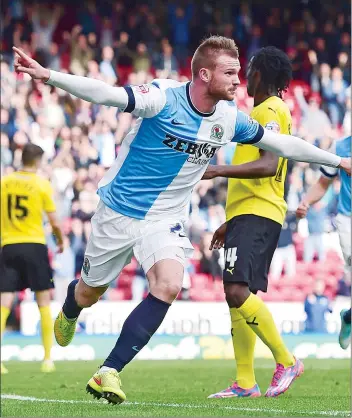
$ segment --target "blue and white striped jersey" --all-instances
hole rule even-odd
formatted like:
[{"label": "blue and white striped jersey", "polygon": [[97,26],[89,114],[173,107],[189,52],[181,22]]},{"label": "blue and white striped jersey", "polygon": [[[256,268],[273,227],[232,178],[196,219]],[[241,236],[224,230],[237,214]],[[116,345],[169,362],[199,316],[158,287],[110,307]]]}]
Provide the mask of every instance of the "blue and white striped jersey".
[{"label": "blue and white striped jersey", "polygon": [[[344,215],[351,216],[351,177],[345,171],[330,167],[323,166],[320,170],[327,177],[331,178],[337,176],[340,172],[341,185],[338,204],[338,212]],[[334,142],[331,147],[329,151],[341,157],[346,158],[351,158],[351,135],[341,140]]]},{"label": "blue and white striped jersey", "polygon": [[156,219],[174,217],[185,219],[193,188],[202,177],[211,159],[219,148],[232,141],[250,144],[258,142],[263,136],[263,128],[246,114],[238,110],[235,102],[219,101],[211,114],[202,113],[195,108],[190,97],[190,83],[182,83],[172,80],[156,80],[149,84],[125,88],[130,99],[125,110],[139,117],[135,125],[125,137],[116,160],[99,184],[98,194],[104,203],[113,210],[126,216],[138,219]]}]

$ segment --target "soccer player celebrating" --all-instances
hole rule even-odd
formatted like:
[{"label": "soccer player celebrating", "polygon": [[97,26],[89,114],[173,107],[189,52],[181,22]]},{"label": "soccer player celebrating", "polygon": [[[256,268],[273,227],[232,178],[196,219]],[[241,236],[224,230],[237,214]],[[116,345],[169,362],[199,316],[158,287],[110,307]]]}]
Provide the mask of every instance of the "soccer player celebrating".
[{"label": "soccer player celebrating", "polygon": [[[35,292],[41,319],[41,333],[44,350],[44,360],[41,367],[42,372],[53,372],[55,368],[50,356],[53,338],[53,326],[50,308],[50,290],[54,287],[52,279],[52,271],[50,267],[43,223],[43,213],[46,213],[57,241],[59,253],[63,251],[63,243],[61,231],[57,220],[52,188],[49,182],[37,174],[44,151],[39,146],[29,143],[24,146],[22,153],[22,169],[1,179],[1,256],[0,260],[1,272],[0,290],[1,294],[1,335],[3,332],[14,300],[15,292],[28,288]],[[9,372],[1,363],[1,375]]]},{"label": "soccer player celebrating", "polygon": [[232,39],[214,36],[205,40],[197,49],[192,60],[192,82],[182,83],[172,80],[158,80],[142,86],[112,87],[101,81],[48,70],[16,48],[15,69],[88,101],[118,108],[139,117],[137,123],[126,136],[116,160],[99,184],[98,193],[101,199],[92,221],[92,232],[87,246],[81,280],[70,283],[66,300],[54,326],[55,337],[61,346],[68,345],[74,336],[77,319],[82,309],[95,303],[134,255],[145,271],[149,284],[150,293],[131,313],[124,324],[116,344],[109,356],[87,384],[87,390],[98,398],[103,397],[114,403],[123,402],[127,397],[122,390],[119,373],[147,343],[159,327],[182,286],[185,257],[189,257],[193,248],[183,229],[193,188],[202,177],[210,160],[218,149],[231,141],[254,144],[261,148],[273,151],[285,157],[352,170],[350,161],[321,150],[295,137],[281,135],[265,129],[238,109],[233,101],[239,80],[240,63],[237,46]]},{"label": "soccer player celebrating", "polygon": [[[260,397],[261,393],[255,379],[254,366],[254,349],[257,335],[269,347],[277,364],[271,384],[265,395],[270,397],[277,396],[287,390],[291,384],[303,371],[303,364],[288,351],[277,329],[271,314],[263,301],[255,295],[259,290],[267,292],[269,269],[285,217],[287,205],[284,199],[284,186],[287,167],[287,160],[267,151],[263,151],[251,145],[238,144],[232,161],[233,165],[225,166],[209,166],[204,178],[229,177],[226,210],[227,221],[214,233],[211,248],[220,248],[225,245],[225,265],[223,276],[226,299],[230,309],[232,338],[237,368],[237,374],[234,384],[225,389],[208,397],[213,398],[244,397]],[[282,93],[287,89],[292,78],[291,64],[286,54],[277,48],[269,46],[261,49],[253,56],[249,64],[247,90],[249,96],[254,97],[254,107],[251,116],[267,129],[277,133],[290,134],[291,124],[291,113],[282,98]]]},{"label": "soccer player celebrating", "polygon": [[[321,200],[330,186],[336,176],[340,173],[341,187],[338,203],[338,214],[336,218],[336,223],[343,255],[346,263],[345,274],[351,274],[351,177],[342,171],[324,166],[320,168],[321,175],[317,183],[312,186],[300,203],[296,213],[299,218],[305,217],[311,205]],[[341,327],[339,335],[339,341],[340,345],[343,349],[347,349],[350,343],[351,329],[351,309],[346,310],[342,310],[340,314],[341,318]],[[351,136],[338,141],[335,141],[329,151],[345,158],[351,158]]]}]

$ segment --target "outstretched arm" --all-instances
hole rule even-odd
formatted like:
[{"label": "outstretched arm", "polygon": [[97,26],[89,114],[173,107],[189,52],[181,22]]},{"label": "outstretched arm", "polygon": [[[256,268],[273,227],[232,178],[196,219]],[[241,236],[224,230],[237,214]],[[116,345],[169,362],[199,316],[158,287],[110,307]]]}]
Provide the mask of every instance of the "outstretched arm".
[{"label": "outstretched arm", "polygon": [[265,129],[249,116],[238,110],[233,141],[236,142],[253,145],[266,151],[272,152],[278,155],[289,159],[303,162],[314,163],[330,167],[341,168],[350,175],[351,173],[351,160],[348,158],[342,158],[334,154],[318,148],[295,136],[279,134],[271,130]]},{"label": "outstretched arm", "polygon": [[264,133],[261,139],[253,145],[262,149],[273,152],[283,157],[294,160],[304,162],[320,164],[330,167],[343,168],[350,176],[351,172],[351,161],[347,158],[342,158],[336,155],[318,148],[299,138],[294,136],[278,134],[272,131],[264,129]]},{"label": "outstretched arm", "polygon": [[36,61],[31,58],[18,48],[12,47],[16,54],[14,67],[16,71],[28,74],[34,79],[37,79],[64,90],[81,99],[98,104],[117,107],[123,111],[143,117],[151,117],[159,113],[166,103],[165,93],[153,85],[150,85],[142,91],[135,87],[113,87],[108,84],[101,81],[85,77],[77,76],[54,71],[44,68]]}]

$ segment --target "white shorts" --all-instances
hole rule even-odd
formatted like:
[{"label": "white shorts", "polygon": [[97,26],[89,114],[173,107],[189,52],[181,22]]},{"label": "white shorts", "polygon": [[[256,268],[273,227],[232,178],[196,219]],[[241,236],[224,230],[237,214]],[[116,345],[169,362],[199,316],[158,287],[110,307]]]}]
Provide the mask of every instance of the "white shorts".
[{"label": "white shorts", "polygon": [[340,241],[342,251],[347,267],[351,267],[351,220],[349,216],[341,214],[336,215],[336,223]]},{"label": "white shorts", "polygon": [[165,219],[156,221],[140,220],[128,217],[114,211],[100,201],[95,213],[91,220],[92,229],[86,249],[84,262],[81,273],[83,279],[86,284],[92,287],[106,286],[118,277],[123,268],[130,263],[133,254],[146,273],[158,261],[165,259],[175,259],[184,265],[185,257],[190,257],[193,252],[193,246],[185,234],[182,222],[172,219]]}]

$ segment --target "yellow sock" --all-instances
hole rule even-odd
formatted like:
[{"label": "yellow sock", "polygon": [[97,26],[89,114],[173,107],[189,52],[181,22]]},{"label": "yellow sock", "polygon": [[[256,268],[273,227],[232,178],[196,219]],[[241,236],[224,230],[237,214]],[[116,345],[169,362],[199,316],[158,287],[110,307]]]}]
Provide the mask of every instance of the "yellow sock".
[{"label": "yellow sock", "polygon": [[252,388],[255,384],[254,363],[254,352],[256,339],[256,335],[248,325],[242,315],[238,312],[236,308],[230,308],[231,321],[232,327],[232,338],[236,362],[237,368],[237,372],[236,381],[241,388],[248,389]]},{"label": "yellow sock", "polygon": [[42,342],[44,349],[44,360],[50,360],[51,349],[53,344],[53,319],[52,321],[50,306],[44,306],[39,308],[41,319],[41,330]]},{"label": "yellow sock", "polygon": [[0,311],[1,319],[1,337],[6,327],[6,325],[7,319],[10,313],[10,309],[4,306],[1,306],[1,313]]},{"label": "yellow sock", "polygon": [[276,362],[281,364],[286,367],[292,366],[295,362],[293,355],[288,351],[277,329],[271,314],[267,307],[261,299],[252,293],[238,310],[238,312],[242,315],[246,322],[257,335],[270,349],[274,357]]}]

